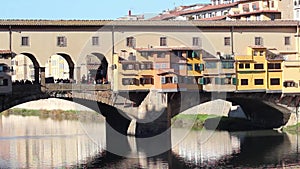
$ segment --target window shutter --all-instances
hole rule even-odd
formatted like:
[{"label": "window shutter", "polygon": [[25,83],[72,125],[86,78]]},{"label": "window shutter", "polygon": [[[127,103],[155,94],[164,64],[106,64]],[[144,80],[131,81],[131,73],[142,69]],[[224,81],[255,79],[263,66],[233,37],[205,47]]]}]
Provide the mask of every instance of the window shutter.
[{"label": "window shutter", "polygon": [[199,64],[200,68],[200,71],[203,71],[204,69],[204,64]]},{"label": "window shutter", "polygon": [[172,80],[174,84],[175,83],[178,83],[178,77],[177,76],[173,76]]},{"label": "window shutter", "polygon": [[165,76],[162,76],[161,79],[161,84],[165,84],[166,82],[166,80]]},{"label": "window shutter", "polygon": [[198,79],[198,84],[204,85],[204,81],[205,81],[203,77]]},{"label": "window shutter", "polygon": [[233,85],[237,85],[237,80],[238,79],[234,78],[232,80]]}]

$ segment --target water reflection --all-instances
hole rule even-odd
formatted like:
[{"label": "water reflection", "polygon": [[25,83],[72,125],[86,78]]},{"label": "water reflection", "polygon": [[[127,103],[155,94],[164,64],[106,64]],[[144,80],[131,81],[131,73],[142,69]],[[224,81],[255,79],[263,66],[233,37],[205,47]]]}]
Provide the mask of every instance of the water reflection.
[{"label": "water reflection", "polygon": [[[11,115],[7,117],[0,115],[0,168],[54,168],[61,167],[86,168],[90,167],[105,168],[170,168],[174,169],[185,168],[232,168],[236,167],[245,168],[267,168],[298,167],[300,163],[298,150],[299,148],[299,141],[298,136],[274,131],[231,132],[209,131],[205,130],[197,131],[192,131],[179,142],[175,142],[177,136],[182,136],[185,130],[178,128],[172,128],[171,137],[167,138],[161,143],[142,143],[132,137],[126,137],[122,140],[112,140],[106,130],[106,126],[105,122],[88,122],[64,120],[58,121],[51,119],[42,119],[33,116],[27,117]],[[105,150],[108,146],[115,146],[118,148],[124,148],[128,154],[135,158],[119,156]],[[171,141],[173,145],[172,149],[158,155],[152,156],[152,151],[158,144],[163,145],[168,145]]]},{"label": "water reflection", "polygon": [[[56,121],[49,118],[47,119],[40,119],[39,117],[31,116],[27,117],[11,115],[7,117],[0,115],[0,142],[1,146],[0,153],[0,168],[39,168],[50,167],[69,166],[80,163],[90,157],[94,156],[102,151],[105,147],[105,132],[104,123],[90,123],[82,124],[78,121],[70,121],[66,120],[60,121]],[[96,129],[99,134],[98,140],[92,140],[86,136],[85,129],[92,131]]]}]

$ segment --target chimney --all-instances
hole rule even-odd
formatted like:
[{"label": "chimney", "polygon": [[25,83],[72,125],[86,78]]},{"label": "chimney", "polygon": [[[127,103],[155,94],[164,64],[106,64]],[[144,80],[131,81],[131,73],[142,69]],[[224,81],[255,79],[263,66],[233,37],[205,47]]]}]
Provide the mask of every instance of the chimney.
[{"label": "chimney", "polygon": [[131,10],[128,11],[128,16],[131,16]]}]

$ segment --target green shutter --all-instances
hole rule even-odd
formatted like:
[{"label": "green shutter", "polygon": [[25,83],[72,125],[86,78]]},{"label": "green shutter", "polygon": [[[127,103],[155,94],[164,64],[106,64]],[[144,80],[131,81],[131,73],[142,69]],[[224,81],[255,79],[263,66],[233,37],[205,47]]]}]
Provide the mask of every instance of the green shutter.
[{"label": "green shutter", "polygon": [[203,77],[198,79],[198,83],[202,85],[204,84],[204,78]]},{"label": "green shutter", "polygon": [[232,82],[234,86],[235,85],[237,84],[237,79],[236,78],[232,78]]},{"label": "green shutter", "polygon": [[203,71],[204,69],[204,64],[199,64],[200,68],[200,71]]}]

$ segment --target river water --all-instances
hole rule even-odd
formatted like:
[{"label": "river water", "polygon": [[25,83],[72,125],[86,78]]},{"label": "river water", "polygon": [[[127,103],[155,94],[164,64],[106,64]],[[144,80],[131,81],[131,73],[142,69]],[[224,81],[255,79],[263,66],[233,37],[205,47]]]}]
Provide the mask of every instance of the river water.
[{"label": "river water", "polygon": [[148,157],[148,152],[133,146],[136,138],[128,137],[128,142],[131,146],[130,148],[138,154],[138,158],[122,157],[106,151],[107,142],[111,142],[106,137],[106,128],[105,121],[99,122],[42,118],[36,116],[2,115],[0,119],[0,168],[123,168],[197,168],[300,168],[300,158],[299,153],[300,137],[296,134],[279,133],[276,131],[255,131],[241,132],[209,131],[205,130],[191,131],[179,141],[174,141],[177,136],[182,136],[185,130],[178,128],[172,128],[171,136],[172,148],[169,150],[158,155]]}]

